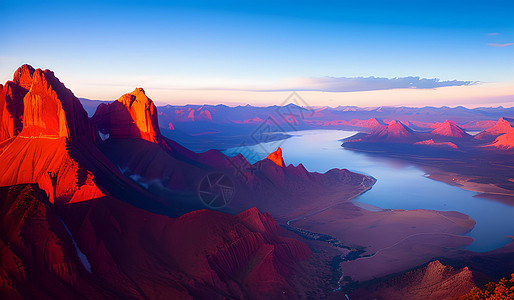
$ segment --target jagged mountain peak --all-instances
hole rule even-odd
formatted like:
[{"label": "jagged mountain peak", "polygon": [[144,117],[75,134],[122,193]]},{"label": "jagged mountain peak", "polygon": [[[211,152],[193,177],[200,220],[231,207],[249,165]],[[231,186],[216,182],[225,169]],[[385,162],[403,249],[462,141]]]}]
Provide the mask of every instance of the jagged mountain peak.
[{"label": "jagged mountain peak", "polygon": [[32,85],[32,77],[35,70],[31,65],[25,64],[21,66],[15,71],[13,78],[13,82],[28,90],[29,90],[31,85]]},{"label": "jagged mountain peak", "polygon": [[458,138],[469,137],[470,135],[465,132],[457,123],[450,120],[446,120],[446,121],[442,123],[437,122],[439,123],[434,124],[434,129],[432,132],[432,134],[443,136]]},{"label": "jagged mountain peak", "polygon": [[269,154],[266,158],[272,161],[276,164],[281,167],[284,167],[285,163],[284,162],[282,154],[282,150],[279,146],[278,149],[275,151]]},{"label": "jagged mountain peak", "polygon": [[[59,80],[51,70],[34,69],[31,65],[24,64],[15,71],[12,82],[7,82],[3,89],[0,106],[6,106],[6,117],[1,120],[11,124],[2,124],[2,127],[7,128],[9,134],[2,134],[2,138],[11,137],[17,134],[28,137],[63,137],[71,139],[93,138],[89,119],[79,100]],[[11,123],[14,123],[16,128],[12,128]]]},{"label": "jagged mountain peak", "polygon": [[161,139],[161,135],[158,123],[158,115],[156,106],[151,99],[147,97],[143,88],[137,88],[133,91],[123,95],[117,100],[109,104],[103,104],[99,105],[92,119],[97,130],[104,134],[108,133],[110,138],[140,138],[154,143]]},{"label": "jagged mountain peak", "polygon": [[495,123],[495,125],[483,131],[474,137],[477,139],[485,140],[489,139],[491,140],[503,134],[507,133],[513,129],[511,122],[502,117]]}]

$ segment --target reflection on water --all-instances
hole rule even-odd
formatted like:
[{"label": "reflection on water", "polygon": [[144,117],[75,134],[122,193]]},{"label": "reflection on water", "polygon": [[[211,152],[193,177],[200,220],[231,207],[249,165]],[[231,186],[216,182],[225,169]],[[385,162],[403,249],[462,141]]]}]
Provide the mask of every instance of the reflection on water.
[{"label": "reflection on water", "polygon": [[[375,157],[342,148],[339,140],[357,133],[352,131],[322,130],[312,130],[289,133],[294,136],[281,142],[285,163],[296,165],[301,163],[310,171],[325,172],[333,168],[343,168],[372,176],[378,180],[371,190],[354,200],[361,203],[364,208],[371,208],[365,204],[382,208],[393,209],[426,209],[446,211],[457,211],[468,215],[476,221],[475,227],[468,235],[476,240],[466,248],[475,251],[489,251],[504,245],[511,240],[507,236],[514,236],[514,207],[490,200],[473,197],[476,193],[469,191],[427,178],[422,170],[410,163],[396,159]],[[259,145],[248,147],[256,152],[259,159],[266,157],[268,153],[264,153],[261,149],[270,149],[270,145],[263,147]],[[225,153],[229,155],[235,155],[234,150],[229,148]]]}]

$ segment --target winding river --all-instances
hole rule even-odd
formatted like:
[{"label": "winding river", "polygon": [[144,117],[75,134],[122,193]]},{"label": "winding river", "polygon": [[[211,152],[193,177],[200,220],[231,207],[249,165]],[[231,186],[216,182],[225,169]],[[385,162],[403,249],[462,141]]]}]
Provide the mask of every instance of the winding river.
[{"label": "winding river", "polygon": [[[476,221],[476,226],[466,235],[475,239],[466,249],[479,252],[492,250],[507,244],[511,239],[507,236],[514,236],[514,207],[496,201],[475,197],[476,193],[427,178],[425,173],[421,169],[410,163],[390,158],[377,158],[364,153],[347,150],[341,147],[340,139],[348,137],[357,132],[351,131],[327,130],[308,130],[288,133],[293,136],[286,140],[249,146],[243,154],[253,153],[252,157],[247,157],[252,163],[265,157],[279,146],[283,149],[284,162],[295,165],[301,163],[310,171],[325,172],[333,168],[343,168],[372,176],[378,180],[371,190],[354,199],[355,204],[367,209],[425,209],[445,211],[457,211],[468,215]],[[241,148],[235,148],[224,151],[229,155],[235,155]]]}]

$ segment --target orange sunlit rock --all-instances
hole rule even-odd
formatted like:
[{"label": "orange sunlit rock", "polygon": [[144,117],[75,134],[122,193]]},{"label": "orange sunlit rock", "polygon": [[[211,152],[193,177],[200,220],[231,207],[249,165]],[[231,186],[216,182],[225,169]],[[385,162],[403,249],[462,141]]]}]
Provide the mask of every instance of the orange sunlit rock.
[{"label": "orange sunlit rock", "polygon": [[495,138],[512,130],[513,130],[513,128],[509,121],[505,120],[502,116],[495,124],[495,125],[483,131],[474,137],[477,139],[490,139]]},{"label": "orange sunlit rock", "polygon": [[514,129],[513,129],[509,131],[509,132],[502,135],[498,136],[492,144],[492,146],[496,147],[502,150],[509,150],[514,148]]},{"label": "orange sunlit rock", "polygon": [[145,91],[141,88],[137,88],[132,92],[124,95],[112,103],[108,104],[101,104],[98,108],[92,119],[98,129],[107,132],[111,138],[140,138],[152,142],[157,142],[161,135],[158,125],[157,118],[157,110],[152,100],[146,96]]},{"label": "orange sunlit rock", "polygon": [[432,134],[443,136],[452,137],[456,138],[469,137],[470,135],[465,132],[458,124],[452,121],[448,120],[444,121],[446,122],[441,123],[437,123],[433,125],[434,131],[433,129]]},{"label": "orange sunlit rock", "polygon": [[269,154],[266,158],[272,161],[276,164],[281,167],[284,167],[284,161],[282,155],[282,149],[279,147],[276,151]]}]

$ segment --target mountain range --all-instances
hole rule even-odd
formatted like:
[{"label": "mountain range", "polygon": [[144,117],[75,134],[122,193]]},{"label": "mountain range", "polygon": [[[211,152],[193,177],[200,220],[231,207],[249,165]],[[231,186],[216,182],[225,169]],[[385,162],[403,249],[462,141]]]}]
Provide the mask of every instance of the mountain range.
[{"label": "mountain range", "polygon": [[[291,235],[280,227],[269,212],[283,221],[299,209],[315,209],[323,200],[313,206],[309,198],[314,194],[346,197],[368,190],[374,182],[371,177],[336,169],[324,174],[310,173],[302,166],[284,165],[280,150],[273,154],[273,161],[267,158],[252,165],[241,156],[228,157],[216,150],[196,154],[159,133],[157,108],[141,87],[111,103],[99,105],[93,117],[89,118],[78,99],[48,70],[35,69],[24,64],[15,73],[12,81],[0,86],[0,97],[2,138],[0,142],[1,254],[1,294],[11,298],[177,298],[251,298],[258,299],[302,297],[311,286],[304,286],[294,279],[304,273],[300,262],[310,259],[311,251],[303,242],[286,236]],[[221,193],[228,198],[224,206],[214,207],[198,194],[198,184],[218,174],[230,179],[229,185],[220,191],[218,183],[211,185],[210,193]],[[309,191],[298,191],[298,185]]]},{"label": "mountain range", "polygon": [[[297,299],[329,297],[341,282],[338,260],[349,264],[365,252],[360,246],[344,244],[320,230],[340,223],[354,232],[345,232],[350,240],[362,242],[368,238],[359,233],[377,227],[373,249],[385,242],[380,236],[409,234],[418,230],[439,231],[456,235],[455,241],[441,244],[435,239],[431,245],[434,252],[455,255],[455,249],[470,242],[463,234],[471,229],[475,221],[462,214],[453,212],[385,210],[370,212],[353,205],[351,199],[371,189],[376,179],[344,169],[332,169],[324,173],[310,172],[302,165],[287,164],[280,147],[273,142],[287,137],[287,132],[308,128],[366,128],[351,144],[398,144],[425,147],[454,142],[459,151],[470,145],[482,150],[509,153],[512,132],[505,123],[512,109],[386,108],[364,109],[349,107],[307,109],[294,104],[262,108],[247,106],[173,106],[157,107],[142,88],[137,88],[114,101],[101,103],[77,98],[52,72],[23,65],[15,73],[12,80],[0,86],[0,293],[1,299]],[[374,295],[371,291],[383,291],[390,299],[411,293],[423,295],[437,291],[442,299],[465,294],[479,281],[469,269],[449,267],[437,261],[420,266],[419,259],[432,259],[431,254],[423,252],[420,257],[405,265],[400,274],[383,273],[394,277],[368,282],[374,287],[368,291],[354,290],[355,297]],[[183,145],[213,136],[234,138],[222,145],[234,144],[242,135],[258,133],[263,125],[276,137],[268,140],[268,157],[251,163],[241,154],[231,157],[217,150],[193,151]],[[460,263],[470,264],[482,274],[486,260],[507,260],[503,268],[509,268],[510,247],[479,256],[462,250]],[[441,119],[449,113],[468,120],[469,129],[488,124],[482,138],[468,136],[463,125]],[[411,116],[423,111],[438,112],[417,120],[388,119],[388,114]],[[506,115],[496,125],[488,123],[495,114]],[[324,214],[328,217],[312,222],[307,218]],[[484,124],[470,119],[477,115],[483,115]],[[447,282],[454,284],[459,289],[447,289]],[[423,276],[430,279],[423,284],[418,283]],[[496,273],[503,275],[504,269],[489,271]],[[239,128],[235,134],[226,128]],[[358,275],[369,279],[373,274]],[[412,129],[413,124],[425,130]],[[391,289],[399,281],[405,283]],[[302,222],[311,222],[300,228]]]},{"label": "mountain range", "polygon": [[[272,137],[278,139],[287,137],[288,132],[299,130],[314,129],[334,129],[368,131],[380,125],[384,125],[392,121],[399,121],[415,131],[425,131],[432,130],[438,123],[443,123],[448,120],[466,131],[481,131],[493,126],[499,118],[514,118],[514,108],[479,108],[469,109],[461,106],[452,108],[448,107],[386,107],[364,108],[351,106],[327,107],[308,106],[303,99],[299,105],[292,103],[281,106],[260,107],[248,105],[231,107],[224,105],[187,105],[181,106],[171,105],[159,106],[159,126],[164,135],[179,142],[190,149],[197,151],[205,151],[215,147],[222,149],[238,146],[243,143],[248,144],[263,142],[262,140],[245,138],[263,127],[268,128]],[[99,104],[107,102],[80,98],[82,103],[90,116],[94,114]]]}]

